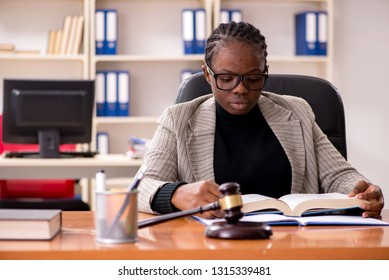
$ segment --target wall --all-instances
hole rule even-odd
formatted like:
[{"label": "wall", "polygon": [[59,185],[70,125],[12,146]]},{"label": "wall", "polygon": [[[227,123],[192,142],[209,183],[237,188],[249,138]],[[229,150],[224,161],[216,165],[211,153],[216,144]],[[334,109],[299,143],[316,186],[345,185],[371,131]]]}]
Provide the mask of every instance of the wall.
[{"label": "wall", "polygon": [[346,115],[347,138],[349,162],[376,184],[382,187],[387,202],[384,208],[389,208],[389,34],[388,30],[389,22],[389,0],[364,0],[360,1],[346,0],[335,0],[334,66],[334,77],[333,82],[342,94]]}]

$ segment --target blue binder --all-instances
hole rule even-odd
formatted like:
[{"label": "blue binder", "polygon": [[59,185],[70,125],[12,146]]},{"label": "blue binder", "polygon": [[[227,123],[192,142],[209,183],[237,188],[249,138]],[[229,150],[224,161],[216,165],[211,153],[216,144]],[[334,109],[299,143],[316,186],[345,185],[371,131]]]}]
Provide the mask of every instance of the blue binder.
[{"label": "blue binder", "polygon": [[114,55],[117,54],[117,37],[118,21],[117,10],[115,9],[109,9],[105,10],[105,20],[106,26],[105,24],[106,34],[106,39],[104,47],[104,54],[110,55]]},{"label": "blue binder", "polygon": [[129,116],[130,110],[129,111],[130,104],[129,100],[130,94],[130,79],[129,72],[127,71],[117,71],[117,98],[118,102],[117,107],[117,116]]},{"label": "blue binder", "polygon": [[317,55],[327,55],[327,49],[328,27],[327,12],[323,11],[319,11],[316,13],[317,17],[317,35],[318,33],[317,40],[316,48],[317,52]]},{"label": "blue binder", "polygon": [[96,55],[99,55],[104,54],[105,30],[105,11],[101,9],[97,9],[95,13],[95,51]]},{"label": "blue binder", "polygon": [[105,101],[106,97],[106,91],[105,72],[103,71],[98,71],[97,70],[95,83],[96,83],[96,110],[96,116],[101,117],[106,115],[106,107],[105,109],[106,103]]},{"label": "blue binder", "polygon": [[194,29],[195,53],[198,54],[204,54],[205,52],[206,36],[206,14],[205,9],[198,9],[194,10],[194,15],[195,20]]},{"label": "blue binder", "polygon": [[182,12],[182,38],[184,46],[184,54],[194,54],[195,52],[194,37],[194,10],[192,9],[183,9]]},{"label": "blue binder", "polygon": [[229,23],[230,21],[230,10],[228,9],[221,9],[220,14],[220,23]]},{"label": "blue binder", "polygon": [[315,12],[304,12],[296,15],[295,18],[296,51],[296,55],[316,55],[317,53],[316,49],[317,35],[317,16]]},{"label": "blue binder", "polygon": [[232,9],[229,11],[230,17],[230,21],[241,22],[243,19],[243,14],[242,10],[238,9]]},{"label": "blue binder", "polygon": [[116,116],[117,114],[117,73],[113,71],[107,71],[106,74],[106,116]]},{"label": "blue binder", "polygon": [[228,23],[232,21],[239,22],[241,22],[243,19],[243,14],[242,10],[238,9],[221,9],[220,16],[220,23]]}]

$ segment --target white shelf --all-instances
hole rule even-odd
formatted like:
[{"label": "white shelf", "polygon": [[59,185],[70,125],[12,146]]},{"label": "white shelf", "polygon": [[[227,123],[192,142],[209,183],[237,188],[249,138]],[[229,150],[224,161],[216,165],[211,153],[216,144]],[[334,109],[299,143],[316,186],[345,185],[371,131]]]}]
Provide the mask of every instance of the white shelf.
[{"label": "white shelf", "polygon": [[109,124],[115,123],[118,124],[156,124],[157,122],[158,117],[153,117],[149,116],[151,117],[99,117],[95,118],[96,125]]},{"label": "white shelf", "polygon": [[94,57],[94,63],[103,62],[148,62],[146,61],[156,62],[160,61],[161,62],[179,62],[192,61],[201,62],[205,59],[203,55],[187,55],[169,56],[147,55],[100,55]]}]

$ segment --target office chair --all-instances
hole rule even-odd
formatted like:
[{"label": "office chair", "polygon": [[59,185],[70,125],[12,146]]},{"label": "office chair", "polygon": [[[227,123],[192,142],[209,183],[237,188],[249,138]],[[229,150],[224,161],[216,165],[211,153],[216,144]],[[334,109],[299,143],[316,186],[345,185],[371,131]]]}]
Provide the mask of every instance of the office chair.
[{"label": "office chair", "polygon": [[[311,107],[316,117],[316,122],[332,143],[343,156],[347,160],[347,152],[344,107],[340,95],[334,85],[323,79],[315,77],[296,75],[270,74],[263,91],[268,91],[279,94],[296,96],[305,99]],[[188,101],[200,96],[211,93],[211,88],[205,78],[203,73],[199,72],[191,76],[180,84],[177,97],[175,102],[180,103]]]}]

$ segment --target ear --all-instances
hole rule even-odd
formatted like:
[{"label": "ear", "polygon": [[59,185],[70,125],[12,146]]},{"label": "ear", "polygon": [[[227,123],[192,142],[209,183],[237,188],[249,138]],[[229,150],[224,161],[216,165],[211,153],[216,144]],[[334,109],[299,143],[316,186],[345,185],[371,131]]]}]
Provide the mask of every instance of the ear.
[{"label": "ear", "polygon": [[205,65],[201,65],[203,66],[201,67],[203,71],[205,79],[206,79],[209,84],[211,84],[211,78],[209,72],[208,73],[207,68]]}]

